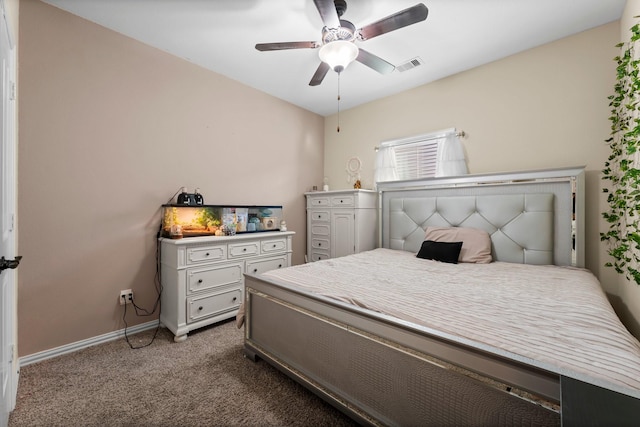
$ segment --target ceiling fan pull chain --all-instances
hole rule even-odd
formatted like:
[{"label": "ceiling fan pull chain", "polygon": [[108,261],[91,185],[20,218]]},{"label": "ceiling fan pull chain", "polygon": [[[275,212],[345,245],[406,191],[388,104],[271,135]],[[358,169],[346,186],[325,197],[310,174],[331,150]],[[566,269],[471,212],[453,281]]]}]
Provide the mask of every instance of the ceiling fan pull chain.
[{"label": "ceiling fan pull chain", "polygon": [[337,73],[338,75],[338,94],[337,98],[338,104],[338,118],[337,131],[339,134],[340,130],[340,77],[341,73]]}]

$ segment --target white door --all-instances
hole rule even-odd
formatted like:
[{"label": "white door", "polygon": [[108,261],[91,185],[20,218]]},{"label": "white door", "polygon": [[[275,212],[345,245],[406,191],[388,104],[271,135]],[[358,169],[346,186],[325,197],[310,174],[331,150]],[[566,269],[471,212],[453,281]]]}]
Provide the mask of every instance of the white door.
[{"label": "white door", "polygon": [[[0,118],[0,134],[1,138],[0,161],[0,260],[5,259],[13,260],[15,256],[15,197],[16,191],[15,162],[16,158],[15,123],[15,51],[9,34],[3,2],[0,2],[2,6],[2,17],[0,17],[0,53],[1,75]],[[15,408],[18,377],[18,364],[15,355],[16,316],[15,265],[0,271],[0,408],[0,427],[7,426],[9,413]]]}]

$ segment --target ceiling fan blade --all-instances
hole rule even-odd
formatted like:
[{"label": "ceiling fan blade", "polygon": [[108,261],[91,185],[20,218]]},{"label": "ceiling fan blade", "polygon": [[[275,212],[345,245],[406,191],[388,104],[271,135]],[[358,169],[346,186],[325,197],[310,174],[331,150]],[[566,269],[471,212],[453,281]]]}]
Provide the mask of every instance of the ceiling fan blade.
[{"label": "ceiling fan blade", "polygon": [[279,50],[292,49],[311,48],[315,48],[319,47],[319,43],[312,41],[306,42],[288,42],[268,43],[264,43],[256,44],[255,48],[260,51],[268,51]]},{"label": "ceiling fan blade", "polygon": [[309,84],[311,86],[316,86],[320,84],[323,80],[330,68],[329,65],[324,62],[321,62],[313,76]]},{"label": "ceiling fan blade", "polygon": [[356,60],[361,63],[365,65],[382,74],[386,74],[391,73],[395,69],[394,65],[371,53],[360,48]]},{"label": "ceiling fan blade", "polygon": [[423,21],[428,17],[428,8],[423,4],[421,3],[401,11],[361,28],[358,31],[362,40],[367,40],[372,38],[418,22]]},{"label": "ceiling fan blade", "polygon": [[315,5],[318,11],[325,26],[329,28],[340,28],[340,22],[336,7],[333,0],[314,0]]}]

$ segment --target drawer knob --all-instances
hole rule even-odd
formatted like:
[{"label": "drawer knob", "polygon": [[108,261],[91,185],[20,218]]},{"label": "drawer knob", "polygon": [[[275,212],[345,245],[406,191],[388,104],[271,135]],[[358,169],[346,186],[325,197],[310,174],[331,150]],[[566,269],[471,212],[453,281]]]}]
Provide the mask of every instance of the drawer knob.
[{"label": "drawer knob", "polygon": [[276,248],[278,246],[275,244],[273,244],[273,248]]},{"label": "drawer knob", "polygon": [[210,253],[208,252],[204,255],[208,257],[209,255],[210,257]]},{"label": "drawer knob", "polygon": [[243,248],[243,252],[246,252],[247,250],[247,248]]},{"label": "drawer knob", "polygon": [[279,263],[278,268],[281,268],[282,266],[282,264],[280,264]]},{"label": "drawer knob", "polygon": [[233,297],[232,301],[235,302],[237,299],[237,297]]},{"label": "drawer knob", "polygon": [[322,246],[321,243],[318,243],[318,247],[321,247]]},{"label": "drawer knob", "polygon": [[197,309],[200,311],[204,310],[203,309],[203,306],[201,306]]},{"label": "drawer knob", "polygon": [[258,269],[256,268],[252,271],[255,273],[259,272],[258,271]]},{"label": "drawer knob", "polygon": [[200,279],[199,278],[198,283],[202,283],[203,281],[204,280]]}]

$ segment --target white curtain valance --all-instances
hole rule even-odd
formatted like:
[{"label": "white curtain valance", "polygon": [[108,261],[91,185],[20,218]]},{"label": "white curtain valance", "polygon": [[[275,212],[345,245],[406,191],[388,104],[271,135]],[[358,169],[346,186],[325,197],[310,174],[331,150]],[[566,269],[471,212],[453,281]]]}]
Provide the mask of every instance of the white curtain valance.
[{"label": "white curtain valance", "polygon": [[374,174],[374,182],[394,181],[399,179],[396,169],[396,160],[394,151],[392,147],[380,147],[376,155],[376,160]]},{"label": "white curtain valance", "polygon": [[468,171],[466,164],[466,160],[464,150],[457,134],[453,133],[441,139],[438,143],[438,150],[435,177],[466,175]]}]

